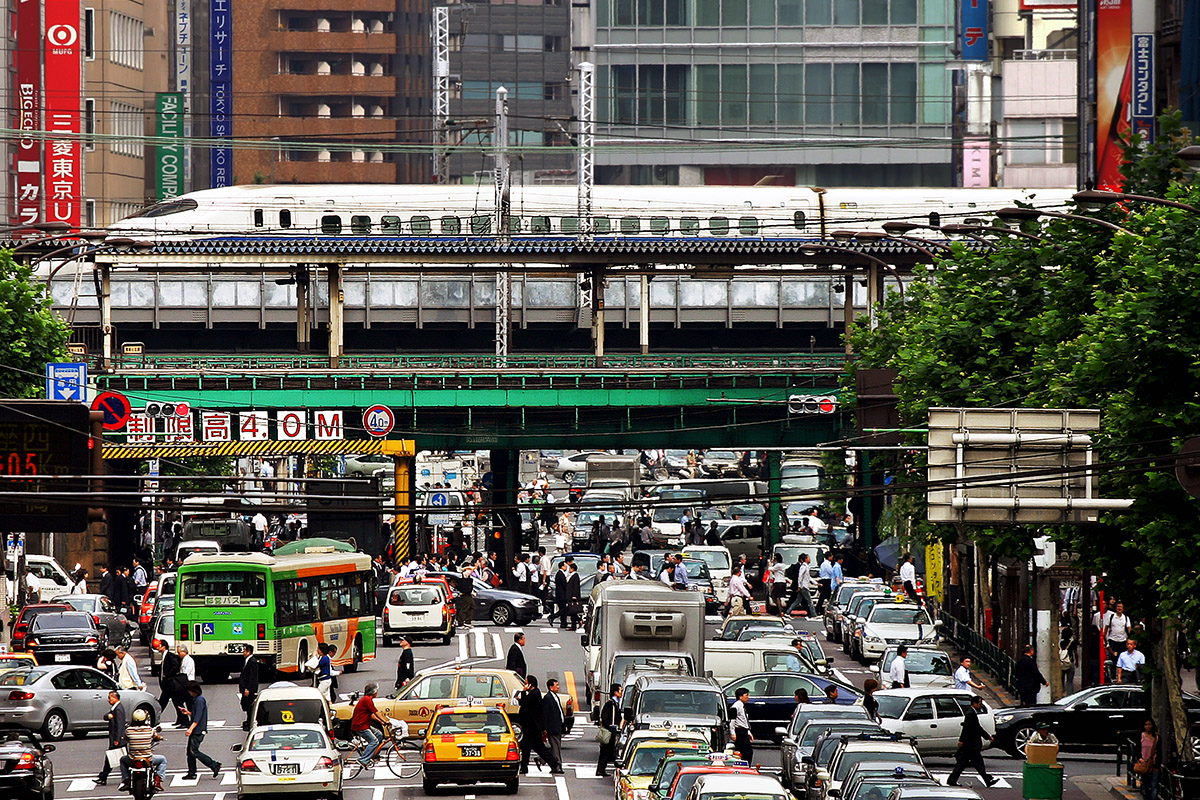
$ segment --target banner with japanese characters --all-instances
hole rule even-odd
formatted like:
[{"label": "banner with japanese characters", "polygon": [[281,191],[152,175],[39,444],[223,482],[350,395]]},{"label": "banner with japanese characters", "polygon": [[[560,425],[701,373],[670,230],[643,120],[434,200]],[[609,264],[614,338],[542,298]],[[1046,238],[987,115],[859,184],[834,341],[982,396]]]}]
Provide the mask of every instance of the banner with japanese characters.
[{"label": "banner with japanese characters", "polygon": [[214,442],[319,441],[341,441],[345,439],[344,409],[321,409],[223,411],[194,409],[183,415],[149,415],[139,410],[131,414],[124,428],[126,444]]},{"label": "banner with japanese characters", "polygon": [[64,222],[76,228],[80,226],[82,217],[82,146],[80,142],[82,94],[82,45],[80,28],[81,4],[79,0],[45,0],[44,85],[44,99],[47,140],[44,176],[45,220],[53,222]]},{"label": "banner with japanese characters", "polygon": [[232,185],[233,179],[232,149],[228,143],[232,138],[232,23],[229,0],[210,0],[210,50],[209,54],[210,74],[210,135],[214,142],[210,150],[210,168],[211,188],[220,188]]},{"label": "banner with japanese characters", "polygon": [[16,167],[16,215],[13,223],[23,225],[31,225],[39,221],[41,216],[42,146],[39,133],[42,128],[42,94],[41,61],[42,46],[41,5],[38,0],[18,0],[16,7],[16,51],[14,60],[16,111],[15,128],[20,132],[15,153]]}]

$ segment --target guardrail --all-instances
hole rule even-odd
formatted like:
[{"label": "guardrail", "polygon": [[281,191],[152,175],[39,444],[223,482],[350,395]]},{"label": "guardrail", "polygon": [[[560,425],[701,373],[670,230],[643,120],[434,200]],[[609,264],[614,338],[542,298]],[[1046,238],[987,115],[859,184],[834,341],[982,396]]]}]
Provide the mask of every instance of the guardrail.
[{"label": "guardrail", "polygon": [[[847,355],[840,353],[798,353],[787,354],[617,354],[600,357],[588,354],[511,355],[503,358],[489,354],[409,355],[377,354],[340,356],[338,371],[498,370],[676,370],[681,369],[736,370],[740,369],[839,370],[846,364]],[[317,354],[274,355],[153,355],[116,356],[113,363],[117,369],[258,371],[263,370],[330,370],[328,357]]]},{"label": "guardrail", "polygon": [[1011,692],[1016,693],[1014,674],[1016,661],[992,642],[969,626],[951,615],[944,615],[943,620],[943,631],[945,636],[955,643],[958,648],[966,654],[971,656],[976,665],[993,676],[995,680]]}]

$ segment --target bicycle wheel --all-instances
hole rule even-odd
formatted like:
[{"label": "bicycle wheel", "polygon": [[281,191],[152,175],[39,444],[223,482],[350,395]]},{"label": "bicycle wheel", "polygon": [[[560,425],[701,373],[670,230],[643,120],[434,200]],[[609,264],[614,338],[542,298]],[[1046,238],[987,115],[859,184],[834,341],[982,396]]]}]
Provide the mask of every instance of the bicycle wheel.
[{"label": "bicycle wheel", "polygon": [[422,772],[421,751],[406,748],[402,749],[394,743],[389,748],[387,754],[387,766],[396,777],[405,779],[415,777]]},{"label": "bicycle wheel", "polygon": [[344,759],[342,767],[343,775],[344,780],[354,780],[364,770],[364,764],[355,757]]}]

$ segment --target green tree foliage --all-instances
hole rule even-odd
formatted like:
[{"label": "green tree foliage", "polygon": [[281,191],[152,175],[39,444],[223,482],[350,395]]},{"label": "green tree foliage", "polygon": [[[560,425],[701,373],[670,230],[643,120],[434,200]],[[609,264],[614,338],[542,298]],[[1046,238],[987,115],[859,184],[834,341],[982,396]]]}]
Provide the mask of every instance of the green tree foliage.
[{"label": "green tree foliage", "polygon": [[40,396],[44,386],[45,363],[67,361],[66,345],[70,336],[69,327],[51,311],[51,299],[41,283],[35,280],[31,268],[14,260],[11,251],[0,250],[0,332],[0,397],[25,398]]},{"label": "green tree foliage", "polygon": [[[1067,220],[1025,223],[1022,231],[1042,241],[999,234],[992,250],[959,247],[915,278],[904,303],[890,297],[875,331],[860,326],[850,334],[861,366],[896,368],[902,411],[914,423],[935,406],[1094,407],[1102,411],[1102,431],[1097,442],[1099,460],[1110,463],[1101,476],[1104,496],[1133,498],[1130,510],[1103,515],[1101,526],[1065,527],[1052,532],[1092,569],[1105,572],[1108,589],[1149,622],[1155,659],[1157,717],[1169,740],[1186,741],[1178,682],[1174,668],[1174,631],[1200,632],[1200,540],[1195,534],[1200,502],[1186,495],[1174,480],[1174,453],[1185,439],[1200,434],[1200,214],[1142,202],[1091,214],[1124,227],[1129,233]],[[1162,120],[1165,135],[1152,145],[1134,143],[1128,152],[1139,157],[1128,168],[1133,189],[1200,207],[1200,181],[1183,182],[1174,152],[1189,140],[1173,117]],[[992,553],[1027,556],[1031,530],[1009,528],[972,531]],[[911,502],[913,514],[923,516],[923,505]]]}]

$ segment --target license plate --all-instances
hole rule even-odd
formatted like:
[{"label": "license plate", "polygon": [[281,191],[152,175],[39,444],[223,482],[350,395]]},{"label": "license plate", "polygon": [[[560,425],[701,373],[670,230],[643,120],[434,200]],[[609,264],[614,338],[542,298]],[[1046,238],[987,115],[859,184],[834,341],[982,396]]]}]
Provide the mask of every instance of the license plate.
[{"label": "license plate", "polygon": [[276,764],[274,774],[279,775],[298,775],[300,771],[298,764]]},{"label": "license plate", "polygon": [[54,661],[57,662],[70,662],[70,655],[65,653],[61,653],[59,654],[55,654]]},{"label": "license plate", "polygon": [[478,746],[461,746],[461,755],[465,758],[478,758],[482,757],[482,747]]},{"label": "license plate", "polygon": [[417,618],[425,616],[425,612],[417,611],[404,612],[407,616]]},{"label": "license plate", "polygon": [[238,642],[228,644],[226,649],[228,653],[236,653],[240,654],[242,652],[243,644]]}]

